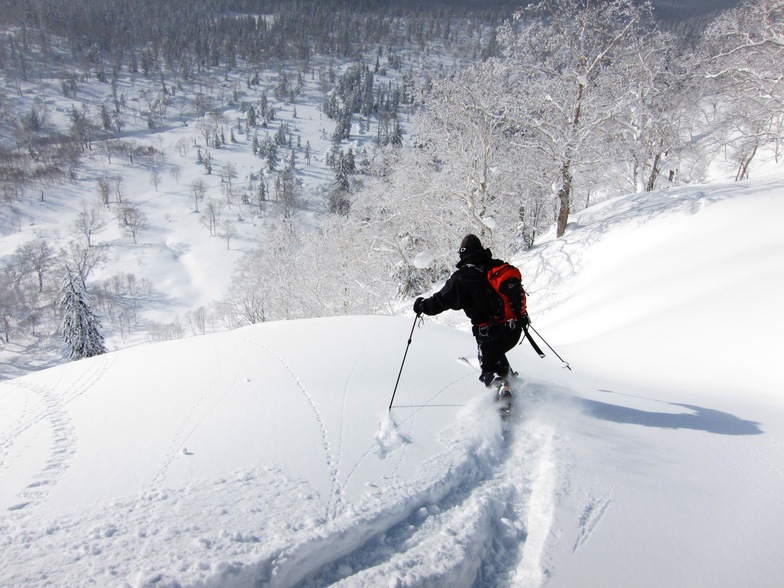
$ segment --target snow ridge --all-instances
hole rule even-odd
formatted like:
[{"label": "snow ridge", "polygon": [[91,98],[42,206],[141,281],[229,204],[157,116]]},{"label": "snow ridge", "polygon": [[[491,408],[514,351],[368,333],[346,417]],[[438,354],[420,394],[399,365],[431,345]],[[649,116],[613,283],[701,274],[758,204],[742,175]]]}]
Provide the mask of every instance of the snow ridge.
[{"label": "snow ridge", "polygon": [[522,558],[515,572],[515,584],[525,586],[541,586],[546,578],[546,572],[543,566],[543,560],[549,534],[553,525],[555,508],[555,492],[557,481],[557,467],[553,458],[553,447],[554,431],[549,425],[540,424],[530,438],[536,441],[539,447],[534,473],[530,482],[530,496],[526,517],[527,535],[522,551]]}]

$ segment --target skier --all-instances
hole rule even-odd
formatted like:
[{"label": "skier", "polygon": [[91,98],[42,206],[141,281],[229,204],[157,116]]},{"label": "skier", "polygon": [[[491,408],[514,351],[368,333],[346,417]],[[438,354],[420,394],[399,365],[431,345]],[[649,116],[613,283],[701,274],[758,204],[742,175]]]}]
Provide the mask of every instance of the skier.
[{"label": "skier", "polygon": [[459,252],[460,260],[456,265],[457,269],[450,277],[440,291],[428,298],[418,297],[414,304],[414,313],[418,314],[436,315],[448,309],[463,310],[472,323],[472,332],[477,342],[481,374],[479,379],[488,387],[498,386],[508,393],[508,378],[514,374],[505,354],[518,343],[529,317],[525,314],[521,320],[501,322],[495,320],[491,309],[486,275],[489,268],[501,265],[503,261],[493,258],[490,249],[484,248],[479,238],[470,233],[461,242]]}]

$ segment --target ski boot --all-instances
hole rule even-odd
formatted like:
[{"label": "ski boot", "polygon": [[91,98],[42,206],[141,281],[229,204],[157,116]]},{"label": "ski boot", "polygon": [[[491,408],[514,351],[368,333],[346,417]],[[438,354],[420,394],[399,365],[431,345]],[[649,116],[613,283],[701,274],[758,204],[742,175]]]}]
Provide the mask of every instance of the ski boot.
[{"label": "ski boot", "polygon": [[499,378],[494,379],[493,385],[496,390],[496,400],[499,406],[499,411],[503,419],[508,418],[511,412],[512,400],[512,392],[507,378]]}]

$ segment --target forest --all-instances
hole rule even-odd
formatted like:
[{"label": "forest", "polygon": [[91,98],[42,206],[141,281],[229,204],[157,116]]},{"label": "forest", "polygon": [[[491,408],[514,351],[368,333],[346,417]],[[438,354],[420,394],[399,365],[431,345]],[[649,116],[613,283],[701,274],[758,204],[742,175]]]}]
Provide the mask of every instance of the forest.
[{"label": "forest", "polygon": [[[547,231],[568,236],[570,214],[613,197],[709,181],[720,167],[736,182],[749,177],[760,158],[779,160],[784,120],[784,0],[749,0],[733,8],[678,21],[657,17],[657,7],[628,0],[589,1],[546,0],[531,6],[499,0],[428,3],[372,1],[343,2],[208,0],[183,8],[182,1],[7,0],[0,15],[0,331],[4,362],[31,350],[57,362],[70,354],[60,350],[64,324],[75,324],[63,293],[78,294],[92,329],[104,328],[119,347],[135,332],[155,341],[264,321],[359,313],[395,313],[412,297],[435,287],[450,271],[460,236],[472,231],[504,258],[530,248]],[[145,251],[158,224],[138,185],[144,176],[145,193],[170,192],[190,203],[182,214],[198,219],[205,239],[224,241],[227,250],[242,237],[256,243],[232,264],[231,278],[217,298],[157,320],[144,316],[163,289],[152,274],[129,272],[118,256]],[[35,215],[36,206],[57,202],[62,221],[45,226]]]}]

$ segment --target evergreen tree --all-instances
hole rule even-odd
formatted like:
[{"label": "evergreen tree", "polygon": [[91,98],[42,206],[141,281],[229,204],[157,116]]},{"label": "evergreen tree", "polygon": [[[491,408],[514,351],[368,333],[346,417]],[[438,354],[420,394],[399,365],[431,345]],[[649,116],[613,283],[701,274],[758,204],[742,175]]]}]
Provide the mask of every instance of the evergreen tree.
[{"label": "evergreen tree", "polygon": [[269,171],[273,171],[276,169],[277,161],[277,146],[274,142],[270,141],[267,143],[266,158]]},{"label": "evergreen tree", "polygon": [[347,177],[350,174],[354,174],[356,170],[355,156],[352,148],[349,147],[346,153],[342,157],[341,167],[342,167]]},{"label": "evergreen tree", "polygon": [[254,128],[257,126],[257,120],[255,108],[251,105],[247,110],[247,123],[249,127]]},{"label": "evergreen tree", "polygon": [[84,282],[81,277],[67,270],[60,292],[59,302],[62,313],[61,329],[65,343],[69,351],[69,359],[76,360],[102,354],[106,352],[103,336],[99,330],[101,326],[100,321],[89,306],[89,299]]},{"label": "evergreen tree", "polygon": [[341,152],[338,157],[335,168],[335,178],[328,192],[327,198],[328,202],[328,209],[330,213],[346,216],[350,211],[350,191],[351,187],[349,170],[353,165],[353,154],[352,152],[350,160]]}]

